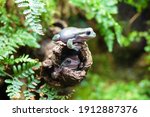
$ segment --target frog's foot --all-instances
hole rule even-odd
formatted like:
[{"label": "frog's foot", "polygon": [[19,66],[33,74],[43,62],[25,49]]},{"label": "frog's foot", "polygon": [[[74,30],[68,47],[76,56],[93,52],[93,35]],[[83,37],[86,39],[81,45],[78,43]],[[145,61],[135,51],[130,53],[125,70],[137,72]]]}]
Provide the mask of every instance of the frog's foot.
[{"label": "frog's foot", "polygon": [[75,39],[69,39],[67,42],[67,47],[71,49],[73,49],[77,51],[78,51],[82,48],[81,47],[77,46],[74,45],[73,42]]},{"label": "frog's foot", "polygon": [[83,46],[79,43],[74,43],[74,45],[79,51],[82,47],[80,46]]}]

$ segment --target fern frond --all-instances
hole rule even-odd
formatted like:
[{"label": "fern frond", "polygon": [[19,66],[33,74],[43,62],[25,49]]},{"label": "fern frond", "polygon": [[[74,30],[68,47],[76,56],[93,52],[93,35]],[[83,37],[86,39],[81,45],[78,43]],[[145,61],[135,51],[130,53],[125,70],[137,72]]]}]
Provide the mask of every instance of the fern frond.
[{"label": "fern frond", "polygon": [[[7,90],[6,91],[8,96],[12,99],[20,99],[23,93],[21,89],[23,85],[24,86],[28,89],[24,91],[24,96],[28,99],[32,97],[35,95],[30,92],[30,88],[31,90],[35,89],[40,81],[37,80],[35,76],[35,72],[34,71],[40,67],[40,63],[36,60],[30,58],[29,55],[24,55],[20,56],[16,51],[22,46],[28,46],[32,48],[39,48],[40,46],[37,42],[40,36],[35,33],[31,34],[31,32],[27,31],[27,29],[23,27],[22,28],[20,27],[19,18],[15,15],[17,14],[8,14],[6,10],[0,8],[0,76],[1,76],[8,79],[4,81],[8,84]],[[26,11],[26,16],[30,16],[29,13],[33,19],[33,20],[27,22],[33,25],[37,25],[36,30],[39,30],[43,28],[39,28],[37,27],[42,25],[39,25],[40,19],[39,18],[41,14],[41,11],[39,11],[39,7],[42,5],[38,3],[36,8],[35,5],[37,4],[32,4],[33,2],[31,1],[33,1],[37,3],[39,2],[35,0],[21,0],[19,4],[26,1],[29,6],[25,7],[31,11]],[[25,85],[20,78],[24,78],[23,82],[24,81],[28,81]],[[19,56],[17,59],[15,55]],[[36,11],[33,10],[37,9]],[[14,53],[16,53],[18,54],[14,54]],[[12,78],[10,79],[7,78]]]},{"label": "fern frond", "polygon": [[37,88],[35,87],[41,82],[35,78],[34,75],[30,75],[32,76],[28,77],[28,83],[27,87],[33,89]]},{"label": "fern frond", "polygon": [[[10,84],[7,88],[7,89],[6,93],[7,92],[9,97],[12,98],[19,99],[20,97],[20,90],[23,84],[28,88],[30,88],[35,89],[38,83],[40,83],[40,81],[39,81],[34,77],[34,73],[35,73],[33,69],[35,69],[36,67],[36,69],[40,67],[40,63],[37,61],[33,59],[30,59],[28,55],[24,55],[19,58],[16,59],[15,60],[13,55],[11,55],[11,57],[7,59],[7,65],[8,64],[12,64],[13,66],[13,72],[14,74],[10,77],[13,79],[7,79],[5,82],[9,84]],[[24,90],[29,92],[25,92],[24,95],[26,98],[27,99],[32,98],[33,96],[33,94],[28,90]],[[25,84],[20,81],[19,78],[25,78],[27,79],[27,83]],[[15,65],[16,62],[19,65]],[[4,60],[5,61],[6,63],[6,60]],[[12,60],[13,62],[10,61]],[[14,93],[15,92],[17,93]]]},{"label": "fern frond", "polygon": [[104,36],[105,41],[107,45],[109,51],[112,52],[114,40],[117,39],[118,42],[121,46],[122,44],[122,31],[121,26],[117,23],[113,17],[113,15],[117,14],[117,5],[118,1],[116,0],[112,0],[108,2],[108,0],[76,0],[70,0],[71,3],[76,6],[80,8],[85,11],[85,16],[89,19],[96,18],[94,19],[98,22],[99,26],[98,26],[102,35],[103,36]]},{"label": "fern frond", "polygon": [[23,13],[25,16],[26,21],[27,25],[29,25],[32,30],[37,33],[41,35],[45,35],[44,34],[42,30],[42,25],[40,23],[40,16],[44,11],[45,13],[44,3],[43,3],[38,0],[15,0],[15,3],[19,4],[18,5],[18,7],[24,7],[26,8]]},{"label": "fern frond", "polygon": [[32,35],[27,32],[22,30],[18,30],[15,34],[12,35],[12,37],[4,36],[0,36],[0,59],[2,59],[2,57],[6,57],[5,58],[9,56],[9,55],[14,53],[16,52],[16,48],[17,50],[20,46],[24,46],[26,45],[30,47],[39,48],[40,46],[37,42],[36,38],[32,36]]},{"label": "fern frond", "polygon": [[7,56],[10,54],[12,54],[17,51],[16,50],[15,48],[19,48],[18,44],[17,43],[19,42],[14,42],[16,41],[9,39],[11,38],[8,38],[5,36],[2,37],[1,35],[0,39],[1,43],[0,44],[0,56],[6,57]]},{"label": "fern frond", "polygon": [[[9,60],[8,61],[7,64],[10,64],[11,61],[14,61],[13,64],[18,63],[26,63],[24,62],[28,63],[26,62],[33,63],[38,62],[34,59],[29,58],[29,55],[23,55],[17,58],[14,58],[14,55],[11,55],[10,58],[4,58]],[[7,60],[4,61],[6,62]]]},{"label": "fern frond", "polygon": [[25,78],[29,76],[30,75],[34,74],[33,67],[37,66],[38,65],[40,64],[37,62],[33,62],[31,63],[23,63],[22,65],[18,64],[20,65],[15,65],[13,66],[13,70],[14,74],[13,77],[18,78]]},{"label": "fern frond", "polygon": [[30,100],[36,96],[28,90],[25,90],[23,93],[26,100]]},{"label": "fern frond", "polygon": [[20,81],[16,78],[12,79],[7,79],[4,81],[8,84],[10,84],[7,88],[6,92],[9,93],[7,95],[12,99],[19,99],[21,95],[20,96],[21,89],[21,85],[22,87],[24,83]]},{"label": "fern frond", "polygon": [[59,96],[58,94],[58,90],[54,88],[50,87],[46,84],[44,84],[44,86],[40,89],[37,91],[40,95],[40,100],[48,100],[61,99],[65,99],[65,96]]},{"label": "fern frond", "polygon": [[37,42],[37,41],[36,37],[32,35],[28,32],[22,29],[18,29],[14,35],[12,36],[14,41],[15,39],[18,43],[19,44],[21,45],[21,41],[23,45],[27,45],[27,46],[35,48],[39,48],[40,46]]},{"label": "fern frond", "polygon": [[36,60],[29,58],[29,55],[23,55],[17,58],[14,57],[14,55],[11,55],[7,57],[0,56],[1,57],[0,60],[1,60],[0,63],[7,64],[8,65],[12,65],[20,63],[24,63],[31,62],[29,63],[38,62]]},{"label": "fern frond", "polygon": [[32,63],[37,61],[28,57],[30,56],[28,55],[24,55],[20,56],[20,57],[15,59],[15,63],[19,63],[22,62],[20,63],[25,62],[31,62]]},{"label": "fern frond", "polygon": [[34,75],[32,75],[28,77],[27,80],[26,86],[28,90],[25,90],[24,92],[24,96],[26,100],[34,99],[35,95],[34,92],[35,92],[38,90],[36,89],[39,83],[40,83],[40,79],[39,81]]}]

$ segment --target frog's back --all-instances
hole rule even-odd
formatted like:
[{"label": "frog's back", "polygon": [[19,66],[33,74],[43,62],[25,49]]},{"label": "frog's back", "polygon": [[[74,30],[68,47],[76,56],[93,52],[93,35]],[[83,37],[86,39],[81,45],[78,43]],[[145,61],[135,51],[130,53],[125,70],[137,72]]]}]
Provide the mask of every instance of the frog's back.
[{"label": "frog's back", "polygon": [[78,34],[80,32],[80,28],[70,27],[64,29],[59,33],[60,35],[61,40],[66,41],[69,39],[74,38],[76,34]]}]

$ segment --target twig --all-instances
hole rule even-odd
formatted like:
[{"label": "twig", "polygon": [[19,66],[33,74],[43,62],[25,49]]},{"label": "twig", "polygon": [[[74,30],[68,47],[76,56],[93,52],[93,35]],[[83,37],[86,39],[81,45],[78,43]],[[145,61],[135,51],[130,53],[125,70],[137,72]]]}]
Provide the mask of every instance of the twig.
[{"label": "twig", "polygon": [[133,15],[129,21],[129,25],[133,25],[131,24],[139,17],[141,13],[139,12],[138,12],[134,15]]}]

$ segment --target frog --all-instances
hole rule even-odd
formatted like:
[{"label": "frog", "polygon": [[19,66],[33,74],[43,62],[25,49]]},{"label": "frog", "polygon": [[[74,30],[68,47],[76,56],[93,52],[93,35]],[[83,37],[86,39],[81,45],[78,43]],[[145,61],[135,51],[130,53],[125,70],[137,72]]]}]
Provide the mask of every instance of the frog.
[{"label": "frog", "polygon": [[59,67],[55,68],[53,73],[52,74],[53,79],[54,78],[58,76],[60,73],[61,72],[62,72],[64,68],[68,68],[69,69],[74,70],[78,69],[79,66],[81,61],[80,60],[78,56],[76,55],[72,56],[71,56],[64,59]]},{"label": "frog", "polygon": [[81,61],[80,60],[78,56],[76,55],[74,56],[73,56],[65,58],[61,64],[61,67],[67,67],[71,69],[77,69]]},{"label": "frog", "polygon": [[72,49],[78,51],[80,50],[80,46],[79,48],[76,44],[78,43],[82,43],[88,40],[96,37],[96,34],[91,27],[85,28],[69,27],[62,29],[59,33],[54,35],[52,39],[52,41],[58,42],[56,41],[61,41],[66,44],[69,49]]}]

